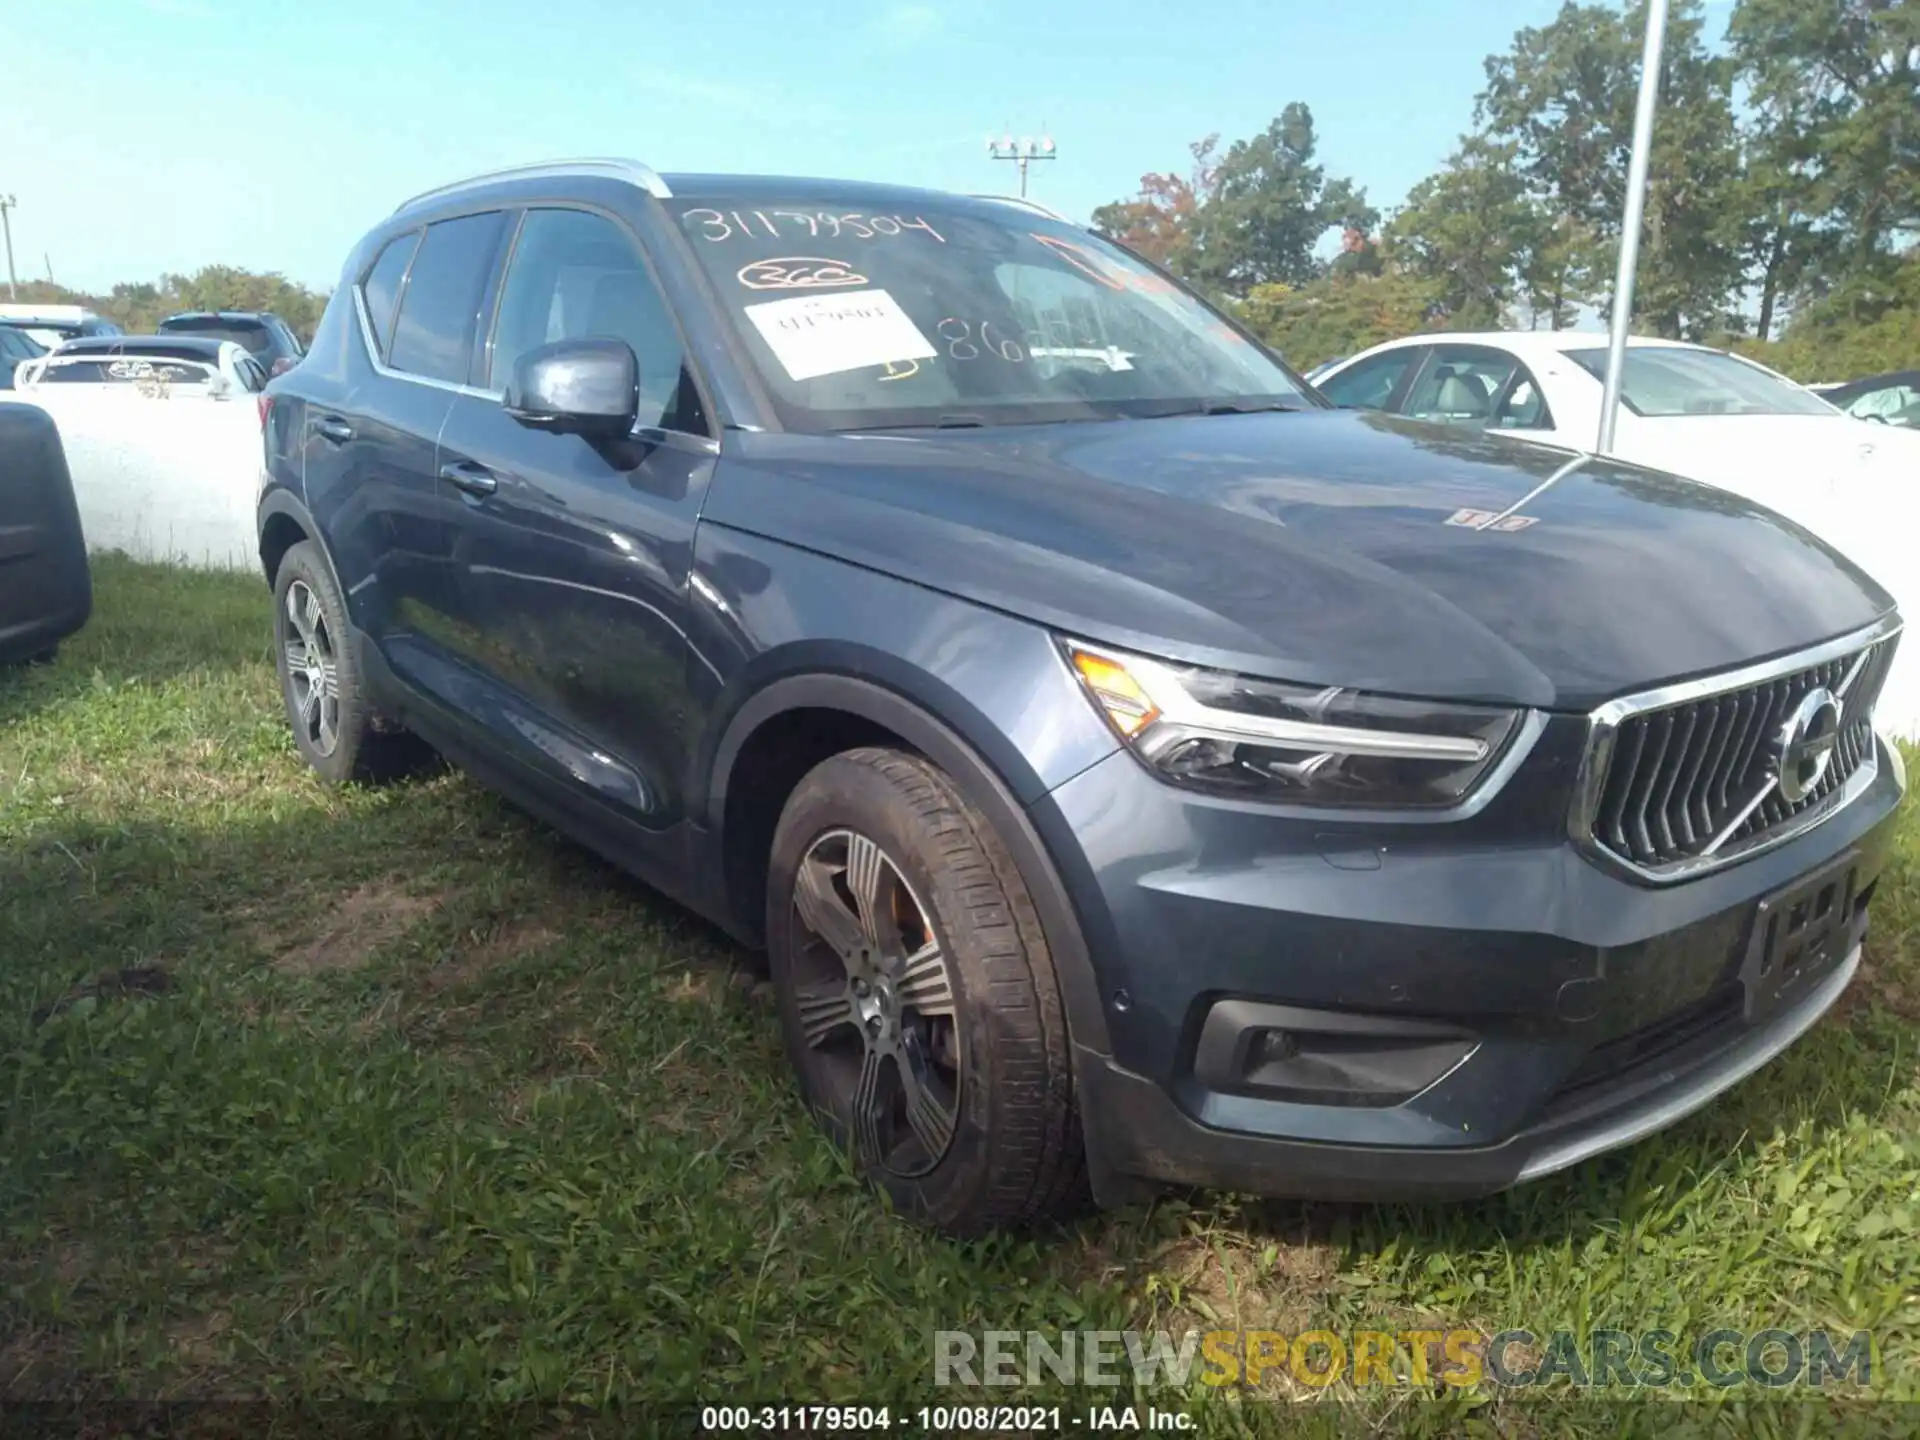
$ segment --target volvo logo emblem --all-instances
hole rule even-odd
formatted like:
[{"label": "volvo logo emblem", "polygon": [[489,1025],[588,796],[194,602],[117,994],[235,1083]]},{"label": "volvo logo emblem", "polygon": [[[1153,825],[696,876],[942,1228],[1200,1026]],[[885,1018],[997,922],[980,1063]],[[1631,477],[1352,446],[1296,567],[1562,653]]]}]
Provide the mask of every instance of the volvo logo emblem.
[{"label": "volvo logo emblem", "polygon": [[1792,805],[1801,802],[1816,788],[1827,772],[1839,734],[1842,709],[1840,700],[1829,690],[1821,686],[1807,693],[1794,708],[1773,741],[1775,769],[1780,796]]}]

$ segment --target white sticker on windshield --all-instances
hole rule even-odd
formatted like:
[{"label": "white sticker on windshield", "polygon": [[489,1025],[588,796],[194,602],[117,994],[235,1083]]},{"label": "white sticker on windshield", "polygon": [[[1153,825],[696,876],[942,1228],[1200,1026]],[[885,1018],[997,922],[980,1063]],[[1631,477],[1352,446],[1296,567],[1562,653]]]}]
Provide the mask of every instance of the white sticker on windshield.
[{"label": "white sticker on windshield", "polygon": [[891,362],[934,358],[937,352],[888,292],[877,289],[831,295],[808,295],[746,306],[743,313],[753,322],[791,378],[796,381]]}]

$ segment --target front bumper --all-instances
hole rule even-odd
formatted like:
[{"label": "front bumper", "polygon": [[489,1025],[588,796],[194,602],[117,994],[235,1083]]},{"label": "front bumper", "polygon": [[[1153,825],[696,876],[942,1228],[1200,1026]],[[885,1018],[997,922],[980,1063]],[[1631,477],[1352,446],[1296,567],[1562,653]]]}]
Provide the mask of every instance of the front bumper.
[{"label": "front bumper", "polygon": [[[1069,781],[1032,810],[1080,911],[1108,1021],[1112,1052],[1076,1055],[1089,1155],[1102,1198],[1124,1198],[1131,1182],[1227,1187],[1262,1194],[1353,1200],[1462,1197],[1493,1192],[1638,1140],[1698,1109],[1791,1045],[1835,1002],[1852,977],[1901,793],[1897,762],[1882,754],[1874,783],[1842,812],[1776,850],[1676,885],[1650,887],[1605,871],[1579,855],[1552,819],[1580,745],[1573,722],[1541,737],[1533,779],[1464,822],[1386,828],[1288,820],[1262,808],[1193,797],[1159,783],[1123,752]],[[1270,1016],[1307,1016],[1315,1028],[1376,1033],[1441,1056],[1410,1095],[1324,1097],[1260,1080],[1233,1033]],[[1810,876],[1838,873],[1844,888],[1828,954],[1792,991],[1758,1005],[1755,922],[1763,900]],[[1390,1072],[1395,1051],[1359,1063]]]}]

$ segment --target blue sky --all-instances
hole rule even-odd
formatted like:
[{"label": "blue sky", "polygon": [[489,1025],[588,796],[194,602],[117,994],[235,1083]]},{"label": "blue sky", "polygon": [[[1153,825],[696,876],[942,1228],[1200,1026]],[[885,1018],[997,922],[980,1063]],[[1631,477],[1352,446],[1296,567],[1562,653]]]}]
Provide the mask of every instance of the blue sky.
[{"label": "blue sky", "polygon": [[1384,208],[1442,161],[1469,122],[1485,54],[1506,48],[1516,27],[1549,19],[1559,0],[1199,0],[1183,5],[1154,0],[732,0],[728,3],[556,0],[2,0],[0,25],[7,102],[0,110],[0,192],[17,195],[13,241],[22,278],[46,273],[82,289],[223,261],[329,286],[354,238],[408,194],[488,167],[556,156],[619,153],[668,169],[749,170],[883,179],[955,189],[1012,189],[1014,166],[987,157],[988,132],[1053,132],[1061,158],[1034,168],[1032,194],[1074,217],[1134,189],[1142,171],[1186,168],[1188,142],[1216,130],[1228,140],[1253,133],[1295,98],[1312,106],[1330,172],[1353,175]]}]

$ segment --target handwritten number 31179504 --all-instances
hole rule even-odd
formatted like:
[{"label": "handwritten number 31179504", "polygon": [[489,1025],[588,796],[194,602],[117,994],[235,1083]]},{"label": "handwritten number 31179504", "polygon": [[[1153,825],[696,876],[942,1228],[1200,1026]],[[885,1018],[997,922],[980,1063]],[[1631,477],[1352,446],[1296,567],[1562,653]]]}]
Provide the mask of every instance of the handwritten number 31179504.
[{"label": "handwritten number 31179504", "polygon": [[855,238],[864,240],[904,235],[907,231],[920,231],[944,245],[945,237],[923,217],[781,210],[722,211],[709,208],[697,208],[684,211],[684,221],[699,228],[694,232],[709,242],[764,236],[775,239],[798,234],[802,225],[808,238]]}]

